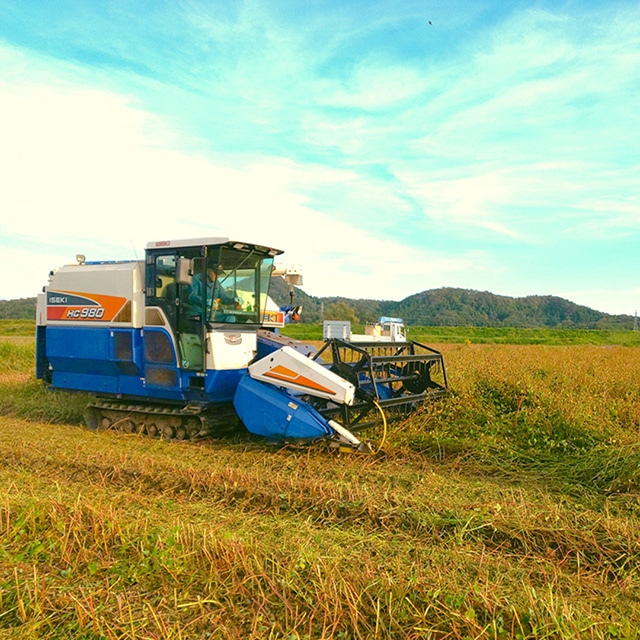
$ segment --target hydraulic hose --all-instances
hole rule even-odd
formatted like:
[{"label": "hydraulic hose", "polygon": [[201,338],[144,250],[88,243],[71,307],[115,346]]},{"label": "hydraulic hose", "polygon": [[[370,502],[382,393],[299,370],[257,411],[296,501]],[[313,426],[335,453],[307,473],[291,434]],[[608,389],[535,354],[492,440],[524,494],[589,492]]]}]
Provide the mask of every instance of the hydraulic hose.
[{"label": "hydraulic hose", "polygon": [[373,400],[373,403],[376,407],[380,413],[382,418],[383,424],[383,436],[381,441],[376,451],[374,453],[372,450],[372,455],[377,455],[381,450],[385,443],[387,435],[387,423],[386,416],[383,409],[376,400]]}]

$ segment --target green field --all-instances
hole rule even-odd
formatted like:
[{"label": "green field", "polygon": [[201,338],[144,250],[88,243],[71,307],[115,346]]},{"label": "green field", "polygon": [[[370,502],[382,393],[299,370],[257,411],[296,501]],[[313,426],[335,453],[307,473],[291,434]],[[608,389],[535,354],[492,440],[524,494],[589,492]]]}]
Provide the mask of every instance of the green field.
[{"label": "green field", "polygon": [[[413,340],[426,343],[442,343],[509,344],[577,345],[602,345],[640,346],[640,331],[592,330],[509,328],[473,327],[418,327],[410,326],[408,330],[408,337]],[[322,324],[291,324],[282,329],[282,333],[294,338],[304,340],[322,340]],[[33,336],[35,332],[35,323],[31,320],[0,320],[0,335]],[[353,325],[353,333],[364,333],[364,325]]]},{"label": "green field", "polygon": [[[484,344],[475,335],[450,344],[443,336],[434,343],[445,353],[451,396],[400,422],[393,422],[378,456],[331,454],[321,447],[269,447],[247,436],[183,444],[112,432],[90,432],[79,428],[84,397],[46,391],[33,377],[34,340],[0,339],[0,638],[147,639],[236,638],[632,638],[640,627],[640,350],[628,346]],[[366,434],[377,448],[382,442],[381,431]]]},{"label": "green field", "polygon": [[29,336],[33,337],[35,334],[35,322],[32,320],[26,320],[0,319],[0,336]]},{"label": "green field", "polygon": [[[429,327],[409,326],[406,331],[409,339],[428,344],[435,343],[443,343],[508,344],[577,345],[602,345],[640,346],[640,331],[554,329],[470,327]],[[287,326],[281,331],[289,336],[303,340],[322,340],[322,324],[297,324]],[[364,333],[364,325],[352,325],[353,333]]]}]

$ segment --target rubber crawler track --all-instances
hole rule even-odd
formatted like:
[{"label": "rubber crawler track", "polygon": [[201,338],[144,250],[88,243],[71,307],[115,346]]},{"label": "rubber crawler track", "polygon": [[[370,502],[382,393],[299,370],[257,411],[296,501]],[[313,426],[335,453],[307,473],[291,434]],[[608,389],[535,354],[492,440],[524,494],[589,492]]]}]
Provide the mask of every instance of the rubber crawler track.
[{"label": "rubber crawler track", "polygon": [[215,408],[200,412],[186,408],[172,407],[164,405],[149,405],[108,401],[95,401],[87,406],[85,413],[85,422],[88,428],[94,430],[117,430],[127,433],[136,433],[169,440],[193,440],[216,436],[230,435],[238,429],[240,422],[231,405],[221,405]]}]

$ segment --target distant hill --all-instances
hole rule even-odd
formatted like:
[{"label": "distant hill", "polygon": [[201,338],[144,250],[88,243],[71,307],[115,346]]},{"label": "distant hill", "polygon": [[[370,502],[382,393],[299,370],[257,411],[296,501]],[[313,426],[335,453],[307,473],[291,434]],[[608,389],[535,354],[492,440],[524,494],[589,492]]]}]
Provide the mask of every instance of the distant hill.
[{"label": "distant hill", "polygon": [[612,319],[609,315],[555,296],[530,296],[518,298],[497,295],[493,293],[462,289],[442,288],[413,295],[399,302],[397,308],[398,315],[405,317],[408,324],[457,326],[464,325],[478,326],[543,327],[584,327],[595,328],[600,322]]},{"label": "distant hill", "polygon": [[[407,325],[420,326],[470,326],[538,328],[543,327],[596,329],[632,329],[634,324],[633,315],[610,315],[556,296],[529,296],[517,298],[472,290],[456,288],[444,288],[429,290],[407,297],[400,301],[357,299],[339,297],[313,297],[295,288],[296,302],[303,305],[303,322],[319,322],[323,319],[346,319],[363,324],[375,320],[381,315],[401,317]],[[274,279],[272,295],[279,304],[285,304],[288,299],[288,289],[282,280]]]},{"label": "distant hill", "polygon": [[[353,299],[342,297],[313,297],[296,287],[294,291],[296,304],[303,304],[302,322],[318,323],[325,319],[343,319],[362,324],[375,320],[381,315],[401,317],[407,325],[420,326],[461,326],[538,328],[543,327],[594,329],[633,329],[634,316],[626,315],[609,315],[555,296],[529,296],[517,298],[472,290],[455,288],[443,288],[424,291],[398,301],[361,299]],[[35,317],[36,298],[25,298],[14,300],[0,300],[0,319],[29,319]],[[289,303],[289,288],[281,278],[273,278],[270,294],[280,306]]]}]

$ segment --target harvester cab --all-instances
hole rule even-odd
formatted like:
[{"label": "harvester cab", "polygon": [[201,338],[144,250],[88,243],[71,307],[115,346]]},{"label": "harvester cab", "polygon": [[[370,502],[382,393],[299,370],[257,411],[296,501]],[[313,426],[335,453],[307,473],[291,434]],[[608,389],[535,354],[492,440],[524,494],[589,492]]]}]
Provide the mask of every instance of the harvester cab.
[{"label": "harvester cab", "polygon": [[[114,428],[168,438],[187,439],[234,429],[239,419],[249,432],[276,441],[311,442],[321,440],[356,449],[367,449],[353,433],[381,420],[385,411],[409,412],[428,399],[442,395],[447,385],[441,354],[409,340],[386,344],[328,339],[321,349],[279,335],[277,330],[301,312],[293,300],[293,287],[303,282],[299,267],[274,267],[274,258],[283,252],[274,248],[222,238],[149,242],[144,261],[88,262],[83,259],[53,271],[37,300],[36,376],[56,389],[88,392],[94,397],[85,414],[89,428]],[[290,287],[290,304],[278,308],[268,296],[272,276],[283,275]]]},{"label": "harvester cab", "polygon": [[267,306],[267,298],[274,257],[282,251],[243,243],[215,239],[206,244],[196,244],[192,241],[176,242],[154,242],[147,244],[145,274],[145,304],[147,312],[156,317],[175,339],[181,370],[204,373],[209,370],[234,370],[243,365],[255,349],[255,333],[261,322]]}]

